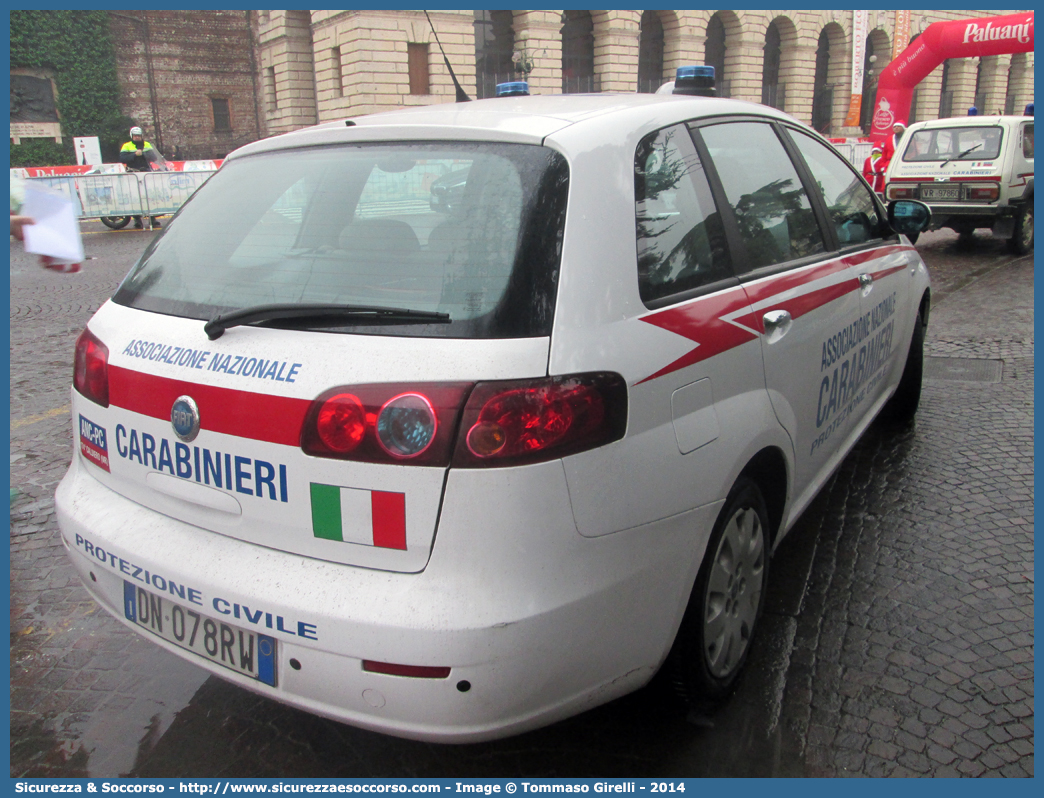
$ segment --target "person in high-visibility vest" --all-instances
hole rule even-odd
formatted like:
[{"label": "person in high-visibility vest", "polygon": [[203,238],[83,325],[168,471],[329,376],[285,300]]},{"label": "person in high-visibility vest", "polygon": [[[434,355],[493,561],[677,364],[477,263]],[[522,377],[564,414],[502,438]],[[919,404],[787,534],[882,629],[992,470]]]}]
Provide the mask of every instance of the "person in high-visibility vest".
[{"label": "person in high-visibility vest", "polygon": [[[130,129],[131,140],[123,144],[119,156],[120,161],[124,164],[128,171],[141,172],[151,172],[151,163],[157,159],[158,152],[153,145],[145,140],[142,128],[135,126]],[[135,216],[135,228],[142,229],[142,216]],[[152,227],[159,227],[158,217],[152,217]]]}]

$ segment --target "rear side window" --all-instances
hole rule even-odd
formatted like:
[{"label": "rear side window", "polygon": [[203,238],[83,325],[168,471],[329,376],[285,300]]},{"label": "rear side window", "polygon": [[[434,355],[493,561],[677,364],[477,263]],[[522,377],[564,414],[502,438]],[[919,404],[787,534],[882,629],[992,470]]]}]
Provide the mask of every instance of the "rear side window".
[{"label": "rear side window", "polygon": [[747,255],[747,268],[751,270],[806,257],[825,251],[824,241],[806,192],[792,163],[775,132],[769,124],[756,122],[736,122],[700,127],[699,132],[706,145],[736,218]]},{"label": "rear side window", "polygon": [[820,142],[801,132],[791,131],[792,136],[823,196],[829,215],[841,247],[862,243],[878,236],[880,221],[877,209],[870,192],[848,163]]},{"label": "rear side window", "polygon": [[714,203],[704,171],[686,127],[676,126],[649,135],[637,146],[635,158],[635,201],[637,252],[640,296],[645,303],[686,292],[733,276],[721,220]]},{"label": "rear side window", "polygon": [[1024,126],[1023,131],[1023,157],[1027,160],[1033,160],[1034,156],[1034,124],[1031,123]]},{"label": "rear side window", "polygon": [[147,251],[113,298],[120,304],[173,315],[206,320],[220,313],[273,304],[344,304],[449,313],[450,323],[373,324],[369,317],[362,322],[309,318],[269,323],[308,329],[392,335],[459,337],[531,337],[551,334],[569,171],[563,157],[549,148],[530,145],[450,142],[347,145],[272,152],[231,160],[183,207],[178,217]]}]

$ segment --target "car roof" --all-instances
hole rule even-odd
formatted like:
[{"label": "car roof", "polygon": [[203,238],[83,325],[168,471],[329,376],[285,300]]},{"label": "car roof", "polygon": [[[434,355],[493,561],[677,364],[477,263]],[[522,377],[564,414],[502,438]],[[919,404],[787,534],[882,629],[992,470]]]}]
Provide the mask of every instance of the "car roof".
[{"label": "car roof", "polygon": [[1011,124],[1033,119],[1034,117],[1014,115],[978,115],[972,116],[945,118],[910,124],[911,129],[918,130],[926,128],[973,127],[986,125]]},{"label": "car roof", "polygon": [[585,127],[585,133],[619,143],[622,133],[650,125],[661,127],[682,121],[717,116],[748,114],[793,121],[791,117],[770,107],[738,100],[672,95],[606,93],[587,95],[535,95],[479,100],[466,103],[445,103],[373,114],[325,123],[249,144],[230,154],[230,159],[273,150],[338,143],[402,140],[479,140],[541,144],[549,136],[574,126]]}]

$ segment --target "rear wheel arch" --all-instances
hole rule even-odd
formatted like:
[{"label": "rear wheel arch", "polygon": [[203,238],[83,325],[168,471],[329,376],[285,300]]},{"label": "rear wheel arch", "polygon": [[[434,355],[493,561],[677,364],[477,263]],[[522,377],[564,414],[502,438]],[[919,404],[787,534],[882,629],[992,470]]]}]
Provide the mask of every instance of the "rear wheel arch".
[{"label": "rear wheel arch", "polygon": [[764,499],[769,518],[769,536],[770,544],[774,545],[779,536],[788,494],[788,468],[785,456],[781,450],[774,446],[764,448],[755,454],[742,469],[740,476],[745,476],[757,484]]},{"label": "rear wheel arch", "polygon": [[918,315],[921,319],[923,327],[927,328],[930,311],[931,301],[931,289],[925,289],[920,301],[918,308]]}]

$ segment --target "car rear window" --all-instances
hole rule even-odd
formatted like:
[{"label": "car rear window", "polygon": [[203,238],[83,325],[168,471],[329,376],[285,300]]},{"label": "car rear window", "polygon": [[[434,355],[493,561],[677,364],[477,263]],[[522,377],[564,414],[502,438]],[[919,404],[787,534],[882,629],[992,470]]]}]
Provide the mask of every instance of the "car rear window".
[{"label": "car rear window", "polygon": [[903,154],[903,162],[921,162],[967,160],[989,160],[997,158],[1000,154],[1003,131],[1000,126],[991,126],[932,128],[921,129],[912,135]]},{"label": "car rear window", "polygon": [[533,145],[484,143],[399,143],[333,146],[265,153],[229,161],[193,196],[167,230],[154,241],[114,295],[114,302],[140,309],[202,320],[233,311],[271,304],[343,304],[449,313],[450,323],[362,324],[328,318],[273,321],[272,325],[329,331],[389,335],[466,337],[524,337],[549,335],[552,323],[569,173],[563,156],[547,148]]}]

